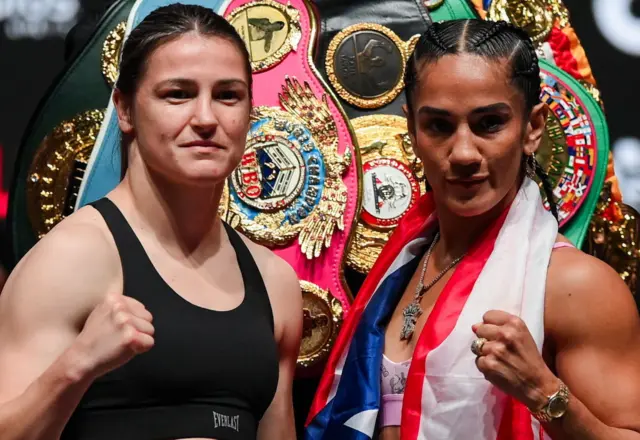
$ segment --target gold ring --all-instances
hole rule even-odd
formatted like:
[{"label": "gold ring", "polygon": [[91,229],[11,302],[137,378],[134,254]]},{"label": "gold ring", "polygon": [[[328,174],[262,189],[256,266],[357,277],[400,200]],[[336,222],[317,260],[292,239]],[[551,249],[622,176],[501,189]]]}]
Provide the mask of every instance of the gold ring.
[{"label": "gold ring", "polygon": [[487,341],[487,339],[483,338],[477,338],[472,342],[471,347],[471,351],[478,357],[482,355],[482,350],[483,346]]}]

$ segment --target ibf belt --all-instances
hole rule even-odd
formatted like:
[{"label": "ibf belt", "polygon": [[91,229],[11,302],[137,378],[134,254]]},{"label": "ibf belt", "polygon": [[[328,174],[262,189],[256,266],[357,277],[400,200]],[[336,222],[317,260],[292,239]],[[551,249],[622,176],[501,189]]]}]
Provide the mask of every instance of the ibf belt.
[{"label": "ibf belt", "polygon": [[245,153],[240,164],[228,181],[228,194],[223,214],[231,225],[252,239],[269,247],[293,266],[302,282],[304,309],[304,333],[298,364],[301,370],[319,366],[331,347],[343,317],[348,310],[350,299],[342,271],[359,205],[359,160],[350,128],[339,106],[310,61],[315,37],[316,25],[308,3],[303,0],[260,0],[254,1],[239,0],[231,2],[224,16],[237,30],[246,43],[252,61],[254,89],[254,107]]},{"label": "ibf belt", "polygon": [[392,115],[372,115],[356,118],[351,121],[358,140],[363,169],[363,198],[361,214],[355,233],[353,245],[348,255],[347,261],[348,267],[364,274],[369,272],[399,221],[425,191],[423,174],[414,154],[407,131],[406,118]]}]

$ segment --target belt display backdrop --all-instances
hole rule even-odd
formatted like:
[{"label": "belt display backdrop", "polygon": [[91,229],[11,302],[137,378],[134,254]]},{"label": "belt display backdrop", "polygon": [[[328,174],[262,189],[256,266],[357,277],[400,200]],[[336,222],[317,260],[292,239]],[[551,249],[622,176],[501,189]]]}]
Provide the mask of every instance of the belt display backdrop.
[{"label": "belt display backdrop", "polygon": [[[365,1],[309,0],[198,0],[198,4],[213,8],[234,25],[248,46],[253,68],[255,103],[245,154],[239,167],[227,182],[221,218],[249,237],[271,248],[295,268],[301,280],[304,299],[304,335],[298,363],[300,376],[317,376],[364,275],[368,272],[398,222],[425,190],[420,163],[412,151],[402,110],[404,66],[417,38],[434,21],[468,18],[503,19],[525,28],[535,40],[541,61],[542,100],[551,108],[544,143],[537,157],[552,178],[559,207],[562,232],[577,245],[611,264],[635,292],[638,250],[638,213],[622,203],[610,161],[607,126],[595,81],[584,52],[570,24],[569,14],[560,0],[511,1],[423,0]],[[129,30],[151,10],[169,1],[119,0],[106,12],[88,43],[39,105],[20,150],[8,215],[16,257],[21,258],[36,241],[73,210],[108,193],[120,180],[119,134],[109,95],[117,74],[119,52]]]}]

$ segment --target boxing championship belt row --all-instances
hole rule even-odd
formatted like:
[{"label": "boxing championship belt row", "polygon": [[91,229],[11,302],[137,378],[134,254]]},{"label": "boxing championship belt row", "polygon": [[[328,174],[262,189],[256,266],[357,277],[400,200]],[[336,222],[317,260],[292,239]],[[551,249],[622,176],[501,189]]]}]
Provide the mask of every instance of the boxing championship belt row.
[{"label": "boxing championship belt row", "polygon": [[[300,375],[318,373],[361,282],[400,219],[426,190],[421,167],[411,148],[402,107],[405,102],[403,78],[407,60],[418,38],[435,21],[492,16],[535,27],[525,19],[544,13],[552,22],[563,13],[554,0],[529,0],[524,7],[505,0],[486,2],[459,0],[403,0],[381,1],[293,0],[181,0],[211,8],[226,18],[236,29],[247,45],[253,70],[254,106],[246,148],[240,164],[227,181],[220,209],[222,219],[253,240],[267,246],[293,266],[301,280],[303,294],[304,334],[298,363]],[[118,72],[118,57],[124,40],[132,28],[156,8],[172,2],[167,0],[120,0],[105,14],[90,40],[43,100],[21,147],[9,212],[14,251],[18,258],[65,216],[108,193],[121,179],[120,135],[110,93]],[[577,246],[584,243],[605,180],[609,147],[607,128],[601,107],[594,96],[595,88],[559,67],[551,55],[541,57],[542,100],[551,108],[545,140],[537,156],[552,178],[559,209],[562,230]],[[551,31],[538,39],[542,56],[554,52],[544,45]]]}]

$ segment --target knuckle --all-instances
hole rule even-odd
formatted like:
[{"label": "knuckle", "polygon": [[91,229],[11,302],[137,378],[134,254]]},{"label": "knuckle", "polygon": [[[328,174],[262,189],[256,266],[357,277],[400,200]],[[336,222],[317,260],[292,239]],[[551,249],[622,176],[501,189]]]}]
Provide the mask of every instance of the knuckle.
[{"label": "knuckle", "polygon": [[136,331],[131,327],[126,327],[128,328],[124,329],[123,336],[123,343],[124,345],[129,347],[135,343],[136,341]]},{"label": "knuckle", "polygon": [[504,358],[506,355],[508,351],[507,347],[504,344],[500,343],[496,343],[492,348],[492,353],[498,358]]},{"label": "knuckle", "polygon": [[102,303],[103,307],[106,306],[107,310],[116,310],[118,306],[119,300],[116,294],[108,293],[104,298]]},{"label": "knuckle", "polygon": [[511,316],[508,321],[508,324],[512,327],[516,329],[521,329],[523,324],[522,320],[519,317],[515,316]]},{"label": "knuckle", "polygon": [[117,311],[114,316],[114,320],[115,322],[118,326],[123,327],[130,323],[131,318],[130,318],[129,314],[126,313],[122,311]]},{"label": "knuckle", "polygon": [[515,340],[516,334],[516,332],[512,329],[507,327],[500,330],[500,340],[506,343],[509,343]]},{"label": "knuckle", "polygon": [[124,303],[120,298],[116,298],[116,299],[111,300],[110,305],[113,312],[116,313],[120,312],[126,309]]},{"label": "knuckle", "polygon": [[499,362],[494,355],[490,354],[484,358],[485,364],[485,370],[488,371],[494,371],[498,368]]}]

